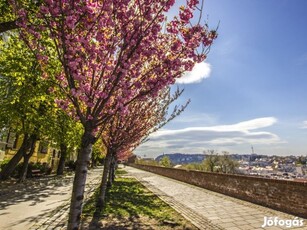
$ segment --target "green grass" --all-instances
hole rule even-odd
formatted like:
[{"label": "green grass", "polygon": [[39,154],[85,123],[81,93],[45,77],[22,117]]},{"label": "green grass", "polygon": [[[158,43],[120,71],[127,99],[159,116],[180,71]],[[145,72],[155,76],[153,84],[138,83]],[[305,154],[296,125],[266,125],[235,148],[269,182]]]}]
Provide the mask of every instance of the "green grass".
[{"label": "green grass", "polygon": [[117,169],[115,173],[117,176],[124,175],[128,174],[125,170],[119,169],[118,170]]},{"label": "green grass", "polygon": [[[107,192],[106,201],[106,207],[101,214],[102,218],[106,218],[110,217],[118,219],[147,219],[154,220],[161,225],[162,225],[168,221],[180,226],[184,226],[188,223],[185,219],[167,204],[165,203],[147,189],[139,182],[133,178],[122,177],[118,177],[114,183],[111,189]],[[83,211],[84,215],[89,216],[93,215],[95,207],[95,198],[97,195],[97,191],[95,194],[85,206]],[[118,170],[117,175],[123,175],[127,173],[123,170]]]},{"label": "green grass", "polygon": [[[132,178],[118,178],[114,183],[112,188],[108,192],[106,198],[106,206],[103,211],[102,215],[114,215],[120,217],[137,217],[143,215],[156,219],[161,220],[172,220],[171,213],[174,211],[169,206],[162,201],[155,195],[150,192],[145,188],[136,180]],[[94,211],[95,204],[95,200],[92,198],[87,204],[84,208],[84,213],[92,215]],[[94,194],[97,196],[97,193]]]}]

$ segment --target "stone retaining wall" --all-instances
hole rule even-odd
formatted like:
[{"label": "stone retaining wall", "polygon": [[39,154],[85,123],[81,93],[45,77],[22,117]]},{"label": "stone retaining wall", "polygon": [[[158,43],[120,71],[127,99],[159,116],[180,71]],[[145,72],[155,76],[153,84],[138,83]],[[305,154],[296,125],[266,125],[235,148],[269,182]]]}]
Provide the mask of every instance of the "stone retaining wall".
[{"label": "stone retaining wall", "polygon": [[307,218],[307,182],[302,182],[283,180],[278,180],[248,176],[214,173],[204,172],[189,170],[169,168],[155,166],[132,164],[130,166],[181,181],[220,193],[258,204],[295,215],[300,217]]}]

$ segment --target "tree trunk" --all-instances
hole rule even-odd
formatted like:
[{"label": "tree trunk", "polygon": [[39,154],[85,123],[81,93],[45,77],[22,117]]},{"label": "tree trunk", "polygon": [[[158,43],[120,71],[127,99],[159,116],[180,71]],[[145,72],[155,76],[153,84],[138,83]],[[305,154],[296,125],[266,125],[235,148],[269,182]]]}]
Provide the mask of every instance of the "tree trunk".
[{"label": "tree trunk", "polygon": [[111,162],[112,158],[112,153],[109,151],[107,151],[107,154],[104,163],[104,168],[101,182],[100,187],[99,194],[96,203],[96,209],[94,215],[95,217],[99,216],[102,210],[105,205],[105,197],[107,188],[107,184],[109,172]]},{"label": "tree trunk", "polygon": [[29,149],[31,144],[31,140],[28,134],[26,133],[24,136],[23,142],[21,146],[17,152],[9,162],[6,166],[0,173],[0,180],[4,180],[8,179],[24,155]]},{"label": "tree trunk", "polygon": [[91,159],[91,167],[93,168],[97,167],[97,160],[98,162],[96,154],[92,154]]},{"label": "tree trunk", "polygon": [[30,152],[29,154],[25,154],[23,158],[24,158],[24,160],[21,172],[19,176],[19,180],[18,182],[20,183],[25,181],[27,176],[29,162],[30,156],[31,158]]},{"label": "tree trunk", "polygon": [[111,188],[113,184],[115,177],[115,157],[113,154],[112,156],[110,165],[108,178],[107,187]]},{"label": "tree trunk", "polygon": [[114,157],[114,167],[112,173],[112,182],[116,181],[115,180],[115,173],[118,168],[118,164],[117,159],[118,158]]},{"label": "tree trunk", "polygon": [[82,143],[81,148],[79,152],[77,161],[75,175],[74,179],[72,196],[71,200],[69,216],[68,225],[67,230],[78,230],[80,223],[81,216],[82,210],[82,206],[84,197],[84,193],[86,180],[87,175],[88,165],[90,161],[92,146],[95,141],[95,137],[92,134],[93,129],[89,129],[84,132],[82,139]]},{"label": "tree trunk", "polygon": [[29,160],[34,153],[35,149],[35,147],[37,140],[37,135],[33,134],[32,134],[30,138],[31,140],[31,148],[29,153],[28,154],[25,152],[23,157],[24,159],[22,170],[20,174],[19,181],[20,182],[24,182],[26,179],[28,169],[29,161]]},{"label": "tree trunk", "polygon": [[57,170],[57,175],[63,175],[64,170],[65,166],[65,162],[67,157],[67,145],[63,143],[61,144],[60,145],[60,150],[61,154]]},{"label": "tree trunk", "polygon": [[112,186],[112,177],[113,163],[113,156],[111,157],[110,166],[108,172],[108,173],[107,188],[111,188]]}]

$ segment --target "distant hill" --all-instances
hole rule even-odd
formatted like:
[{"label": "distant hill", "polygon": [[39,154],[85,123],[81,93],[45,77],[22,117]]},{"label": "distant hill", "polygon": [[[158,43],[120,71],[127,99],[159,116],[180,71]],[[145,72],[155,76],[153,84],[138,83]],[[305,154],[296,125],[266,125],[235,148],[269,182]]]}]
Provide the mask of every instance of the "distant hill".
[{"label": "distant hill", "polygon": [[[195,154],[177,153],[173,153],[169,154],[162,154],[155,158],[156,159],[154,160],[159,162],[162,158],[164,156],[168,156],[173,164],[183,164],[196,163],[200,163],[205,159],[206,155],[204,154]],[[266,157],[266,155],[250,154],[230,154],[229,156],[234,160],[240,160],[251,161],[255,161],[257,158]]]},{"label": "distant hill", "polygon": [[205,155],[203,154],[188,154],[178,153],[175,153],[171,154],[164,154],[160,155],[154,159],[159,162],[164,156],[168,156],[172,163],[173,164],[184,164],[195,163],[199,163],[203,161],[205,157]]}]

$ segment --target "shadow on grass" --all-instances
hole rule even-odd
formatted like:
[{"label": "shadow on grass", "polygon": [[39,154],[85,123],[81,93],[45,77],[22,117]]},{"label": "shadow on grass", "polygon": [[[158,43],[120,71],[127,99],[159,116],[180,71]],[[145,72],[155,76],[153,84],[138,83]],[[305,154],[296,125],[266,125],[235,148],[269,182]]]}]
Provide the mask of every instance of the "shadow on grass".
[{"label": "shadow on grass", "polygon": [[[129,221],[129,229],[144,229],[144,225],[140,226],[140,219],[153,219],[161,223],[166,220],[172,220],[173,210],[168,205],[163,202],[155,195],[150,192],[136,180],[131,178],[118,178],[114,183],[112,188],[107,192],[106,201],[106,206],[100,215],[92,220],[90,229],[126,229],[125,222]],[[84,207],[84,212],[85,216],[92,216],[95,210],[95,200],[97,196],[97,191],[95,194]],[[114,225],[102,228],[101,224],[98,223],[102,220],[111,220]],[[149,226],[146,226],[146,229],[154,229]],[[119,225],[115,225],[117,221]]]}]

